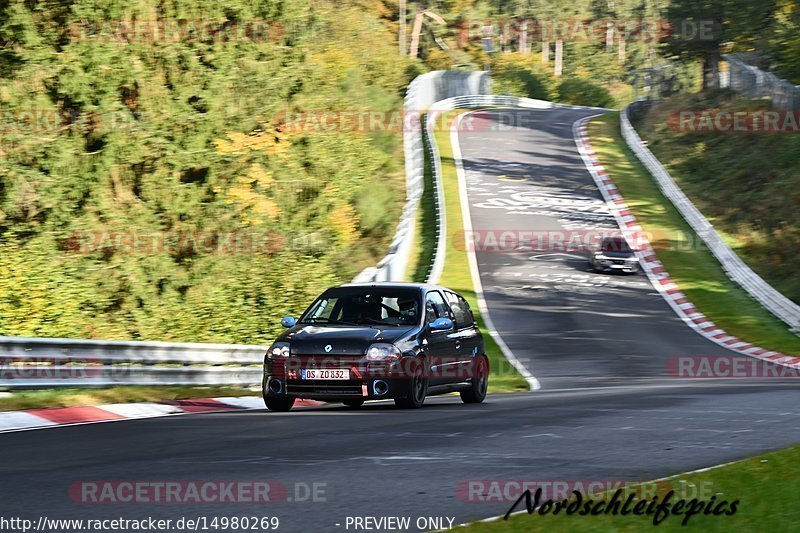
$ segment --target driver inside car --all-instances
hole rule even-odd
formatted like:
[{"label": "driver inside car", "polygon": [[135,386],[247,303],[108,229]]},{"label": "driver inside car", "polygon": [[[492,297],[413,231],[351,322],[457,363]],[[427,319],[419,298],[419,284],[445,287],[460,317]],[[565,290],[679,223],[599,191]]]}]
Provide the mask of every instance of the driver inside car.
[{"label": "driver inside car", "polygon": [[415,299],[411,298],[398,298],[397,303],[401,319],[401,323],[410,324],[416,323],[417,319],[417,303]]},{"label": "driver inside car", "polygon": [[369,300],[368,301],[360,300],[351,300],[348,305],[344,308],[342,315],[342,320],[355,322],[359,322],[365,320],[371,320],[380,321],[382,316],[380,304],[377,302]]}]

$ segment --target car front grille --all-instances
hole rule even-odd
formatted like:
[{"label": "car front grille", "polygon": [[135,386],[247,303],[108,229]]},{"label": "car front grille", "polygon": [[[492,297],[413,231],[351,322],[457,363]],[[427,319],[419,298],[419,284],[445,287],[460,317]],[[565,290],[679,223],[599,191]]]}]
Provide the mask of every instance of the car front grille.
[{"label": "car front grille", "polygon": [[353,381],[330,381],[324,380],[302,381],[293,381],[287,381],[287,394],[301,397],[305,394],[347,396],[362,397],[362,392],[361,382]]},{"label": "car front grille", "polygon": [[352,367],[359,367],[362,357],[360,356],[342,356],[320,355],[292,355],[289,361],[288,368],[319,369],[348,369]]}]

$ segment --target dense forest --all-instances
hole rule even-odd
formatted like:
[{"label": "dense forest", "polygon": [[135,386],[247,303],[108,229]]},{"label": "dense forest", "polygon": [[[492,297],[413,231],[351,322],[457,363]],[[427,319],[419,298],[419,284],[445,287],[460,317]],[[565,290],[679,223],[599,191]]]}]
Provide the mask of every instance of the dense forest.
[{"label": "dense forest", "polygon": [[[399,111],[407,82],[424,71],[451,68],[492,70],[495,92],[592,105],[620,106],[645,93],[659,95],[712,87],[718,80],[720,52],[758,49],[785,75],[798,78],[798,8],[790,1],[578,0],[573,2],[466,0],[425,1],[389,0],[225,0],[204,4],[186,0],[125,2],[117,0],[59,1],[12,0],[0,4],[0,289],[0,335],[10,335],[229,342],[267,342],[276,330],[278,317],[295,312],[325,286],[346,281],[381,258],[390,242],[405,195],[400,128],[292,128],[286,117]],[[698,38],[698,29],[707,21],[711,37]]]},{"label": "dense forest", "polygon": [[406,83],[418,72],[412,59],[398,58],[396,36],[383,18],[390,14],[380,2],[366,9],[356,3],[238,0],[211,3],[103,0],[84,2],[12,2],[0,11],[0,38],[5,44],[0,61],[0,111],[3,115],[0,167],[0,333],[17,335],[245,342],[266,341],[281,313],[293,312],[331,283],[346,281],[384,254],[399,215],[404,192],[399,132],[281,131],[281,116],[301,111],[399,108]]}]

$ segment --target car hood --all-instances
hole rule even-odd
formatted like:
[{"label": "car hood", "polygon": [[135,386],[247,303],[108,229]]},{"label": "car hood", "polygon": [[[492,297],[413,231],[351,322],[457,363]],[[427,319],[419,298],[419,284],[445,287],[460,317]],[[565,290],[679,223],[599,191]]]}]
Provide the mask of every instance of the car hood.
[{"label": "car hood", "polygon": [[[291,343],[291,353],[302,355],[363,355],[370,344],[380,342],[393,343],[408,336],[416,327],[403,326],[395,327],[371,326],[317,325],[310,325],[306,324],[293,327],[279,336],[277,340]],[[330,352],[324,349],[330,344]]]}]

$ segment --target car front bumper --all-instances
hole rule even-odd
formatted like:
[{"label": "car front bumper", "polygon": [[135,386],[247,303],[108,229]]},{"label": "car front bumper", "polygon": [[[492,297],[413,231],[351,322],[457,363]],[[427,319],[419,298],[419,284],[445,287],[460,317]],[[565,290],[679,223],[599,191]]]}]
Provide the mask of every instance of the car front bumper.
[{"label": "car front bumper", "polygon": [[301,371],[306,367],[299,367],[288,370],[282,363],[268,360],[263,377],[262,388],[266,396],[281,396],[286,395],[298,398],[337,401],[357,399],[369,400],[403,398],[408,388],[408,378],[383,365],[373,365],[368,368],[345,363],[335,366],[350,370],[350,380],[300,379]]},{"label": "car front bumper", "polygon": [[405,380],[394,378],[368,378],[352,380],[292,380],[269,375],[265,375],[263,386],[265,395],[270,396],[279,396],[286,395],[298,398],[337,401],[360,399],[366,400],[389,399],[403,397],[402,391],[407,389],[402,386]]},{"label": "car front bumper", "polygon": [[606,272],[614,272],[635,273],[640,270],[639,263],[637,262],[616,263],[604,264],[598,262],[594,264],[594,268],[599,271]]}]

